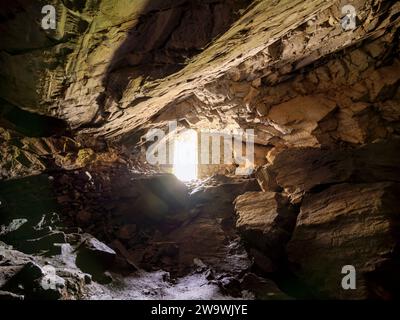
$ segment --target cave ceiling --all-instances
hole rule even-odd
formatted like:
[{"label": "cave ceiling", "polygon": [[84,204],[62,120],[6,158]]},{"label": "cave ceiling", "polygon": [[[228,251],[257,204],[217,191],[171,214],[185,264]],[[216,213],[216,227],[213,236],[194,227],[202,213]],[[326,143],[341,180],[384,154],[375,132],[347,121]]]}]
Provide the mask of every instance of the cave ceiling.
[{"label": "cave ceiling", "polygon": [[[3,5],[0,24],[3,40],[0,45],[0,96],[2,100],[21,109],[65,120],[76,134],[104,138],[109,141],[129,140],[150,127],[163,126],[168,120],[178,120],[181,124],[194,128],[255,128],[257,144],[316,146],[335,141],[361,143],[393,133],[397,130],[385,113],[390,106],[380,104],[381,100],[388,101],[395,96],[400,74],[398,55],[398,35],[400,2],[379,0],[353,1],[357,16],[357,28],[345,32],[341,25],[343,1],[303,0],[251,0],[164,1],[126,0],[50,1],[57,8],[57,30],[42,30],[40,20],[43,16],[38,8],[49,1],[17,1]],[[363,112],[373,114],[366,125],[360,116]]]}]

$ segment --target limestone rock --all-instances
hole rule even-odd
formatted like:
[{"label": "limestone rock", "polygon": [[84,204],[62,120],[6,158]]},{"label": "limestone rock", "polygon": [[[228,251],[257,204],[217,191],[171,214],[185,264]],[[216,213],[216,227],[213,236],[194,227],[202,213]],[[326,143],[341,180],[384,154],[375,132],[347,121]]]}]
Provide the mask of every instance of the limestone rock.
[{"label": "limestone rock", "polygon": [[76,265],[83,271],[89,273],[93,276],[95,280],[99,280],[103,279],[104,272],[111,266],[116,256],[115,251],[106,245],[95,238],[90,236],[88,236],[79,247],[78,252],[76,258]]},{"label": "limestone rock", "polygon": [[[255,248],[268,257],[276,265],[280,263],[284,253],[284,247],[289,240],[296,220],[296,212],[291,206],[287,198],[278,193],[270,192],[248,192],[237,197],[235,201],[235,208],[237,215],[236,226],[246,242],[251,246]],[[256,262],[263,261],[260,259],[256,259]]]},{"label": "limestone rock", "polygon": [[56,275],[55,268],[49,265],[42,267],[33,262],[28,262],[3,285],[2,288],[8,291],[17,292],[21,298],[20,293],[24,295],[26,299],[58,299],[62,297],[65,287],[65,280]]},{"label": "limestone rock", "polygon": [[[333,101],[320,96],[306,96],[302,97],[298,97],[278,105],[276,105],[269,111],[268,118],[283,128],[288,128],[291,130],[295,130],[297,136],[300,132],[306,132],[310,134],[317,128],[319,122],[323,119],[336,108],[336,103]],[[285,135],[285,139],[289,139],[289,135]]]},{"label": "limestone rock", "polygon": [[302,148],[285,150],[278,154],[273,163],[262,168],[259,175],[261,184],[264,186],[265,190],[279,190],[280,187],[293,196],[327,185],[344,182],[367,182],[387,180],[388,181],[400,181],[399,171],[399,164],[397,160],[399,156],[400,145],[398,140],[390,140],[373,143],[356,149],[344,149],[334,150],[314,148]]},{"label": "limestone rock", "polygon": [[[287,248],[289,260],[293,263],[294,270],[301,280],[314,289],[318,296],[338,299],[393,298],[397,296],[400,283],[400,279],[397,272],[398,266],[396,249],[398,241],[398,207],[397,200],[399,192],[399,183],[385,183],[337,184],[317,193],[307,195],[303,201],[295,230]],[[343,290],[341,283],[342,279],[345,275],[341,273],[345,265],[354,265],[356,272],[356,290]]]}]

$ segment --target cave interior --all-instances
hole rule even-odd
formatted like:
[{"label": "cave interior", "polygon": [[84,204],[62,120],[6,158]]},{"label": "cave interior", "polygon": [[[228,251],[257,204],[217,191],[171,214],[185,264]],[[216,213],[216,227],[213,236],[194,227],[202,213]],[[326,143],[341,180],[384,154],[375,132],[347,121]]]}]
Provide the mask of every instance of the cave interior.
[{"label": "cave interior", "polygon": [[[275,300],[317,299],[362,300],[369,299],[390,300],[400,297],[399,215],[400,183],[400,2],[387,0],[121,0],[18,0],[0,2],[0,299],[123,300],[146,299],[242,299]],[[56,24],[45,27],[52,14]],[[42,10],[48,4],[53,10]]]}]

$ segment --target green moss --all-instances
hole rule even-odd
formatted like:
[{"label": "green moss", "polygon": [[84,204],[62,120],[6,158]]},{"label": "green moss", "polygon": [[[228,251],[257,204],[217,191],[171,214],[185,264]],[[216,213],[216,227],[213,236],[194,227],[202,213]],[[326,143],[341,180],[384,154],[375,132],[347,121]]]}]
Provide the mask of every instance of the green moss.
[{"label": "green moss", "polygon": [[81,166],[85,166],[95,160],[96,156],[95,152],[92,149],[88,148],[83,148],[85,149],[80,149],[77,156],[76,163]]},{"label": "green moss", "polygon": [[1,139],[5,141],[9,141],[11,138],[11,133],[7,130],[0,127],[0,135]]}]

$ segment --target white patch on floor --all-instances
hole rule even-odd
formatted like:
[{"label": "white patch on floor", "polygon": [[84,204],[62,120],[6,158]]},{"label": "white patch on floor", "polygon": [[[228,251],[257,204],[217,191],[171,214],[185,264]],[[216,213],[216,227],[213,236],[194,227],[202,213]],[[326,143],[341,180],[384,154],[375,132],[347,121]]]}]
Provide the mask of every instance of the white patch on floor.
[{"label": "white patch on floor", "polygon": [[[85,298],[89,300],[181,300],[190,300],[194,299],[203,300],[228,299],[236,299],[230,296],[223,295],[220,291],[217,285],[211,283],[205,278],[204,274],[193,274],[177,279],[174,284],[167,280],[169,274],[163,271],[149,272],[142,271],[135,276],[123,277],[114,276],[114,281],[109,285],[99,285],[95,283],[90,286],[90,290]],[[247,294],[244,298],[249,299],[254,298]]]}]

